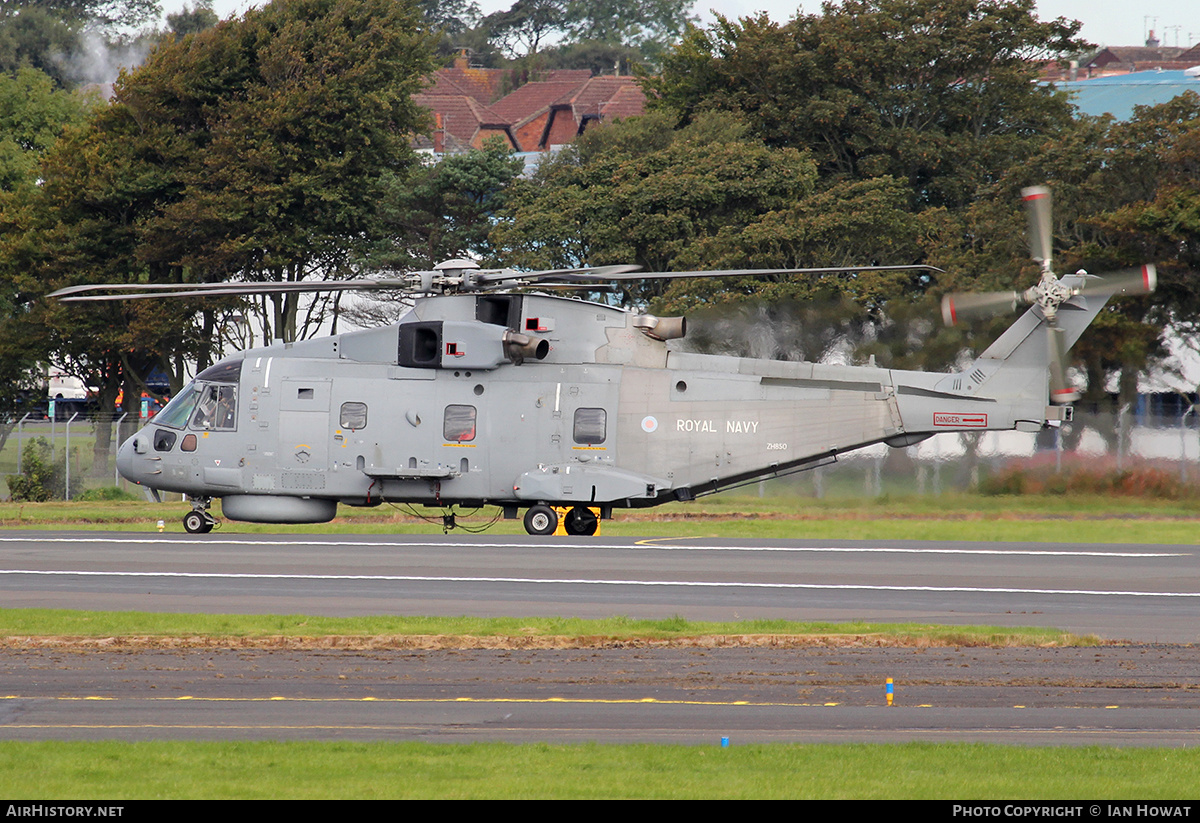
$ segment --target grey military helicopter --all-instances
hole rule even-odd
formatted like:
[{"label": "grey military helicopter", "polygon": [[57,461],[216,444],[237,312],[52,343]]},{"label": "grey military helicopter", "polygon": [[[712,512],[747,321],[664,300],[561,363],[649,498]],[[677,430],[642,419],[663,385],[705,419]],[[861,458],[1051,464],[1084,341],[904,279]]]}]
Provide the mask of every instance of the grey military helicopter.
[{"label": "grey military helicopter", "polygon": [[1066,381],[1065,354],[1112,295],[1151,292],[1156,272],[1151,265],[1101,278],[1080,274],[1057,277],[1051,269],[1048,190],[1026,189],[1032,254],[1043,265],[1040,282],[1025,292],[947,296],[943,309],[948,323],[967,315],[1030,304],[1030,308],[967,368],[948,374],[707,355],[673,350],[667,342],[686,335],[686,318],[657,317],[550,292],[653,278],[857,271],[873,268],[647,273],[626,266],[531,272],[481,269],[471,260],[450,260],[430,270],[377,279],[302,283],[76,286],[51,295],[73,301],[338,290],[401,290],[414,296],[412,308],[395,325],[249,349],[204,370],[154,418],[120,447],[116,464],[122,476],[151,490],[185,493],[194,505],[182,522],[188,533],[208,533],[216,523],[208,508],[216,497],[229,519],[268,523],[309,523],[331,521],[339,505],[374,506],[386,501],[447,508],[495,505],[511,520],[521,515],[531,535],[551,535],[564,509],[563,527],[570,535],[591,535],[616,510],[680,501],[830,463],[846,452],[879,443],[902,448],[943,432],[999,430],[1035,431],[1071,418],[1073,393]]}]

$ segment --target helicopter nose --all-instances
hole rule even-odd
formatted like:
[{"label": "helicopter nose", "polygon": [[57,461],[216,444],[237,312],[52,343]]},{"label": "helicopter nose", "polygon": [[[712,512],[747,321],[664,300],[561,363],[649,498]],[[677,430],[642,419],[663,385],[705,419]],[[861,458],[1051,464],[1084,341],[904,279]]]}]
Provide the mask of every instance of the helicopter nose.
[{"label": "helicopter nose", "polygon": [[141,479],[135,468],[135,456],[137,452],[137,442],[139,437],[145,439],[144,433],[139,433],[127,439],[120,447],[116,459],[116,467],[121,476],[134,483],[141,483]]}]

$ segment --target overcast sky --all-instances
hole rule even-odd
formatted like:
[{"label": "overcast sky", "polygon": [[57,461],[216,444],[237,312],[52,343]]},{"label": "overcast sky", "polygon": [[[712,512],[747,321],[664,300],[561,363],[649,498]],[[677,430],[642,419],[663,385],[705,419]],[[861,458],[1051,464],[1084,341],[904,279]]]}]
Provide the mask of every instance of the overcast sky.
[{"label": "overcast sky", "polygon": [[[1194,0],[1142,0],[1138,3],[1126,2],[1098,3],[1094,0],[1039,0],[1037,5],[1041,19],[1067,18],[1081,20],[1084,24],[1082,33],[1085,38],[1100,45],[1121,46],[1142,45],[1148,30],[1156,31],[1163,45],[1187,47],[1200,41],[1200,4]],[[765,10],[775,21],[784,22],[796,14],[798,9],[806,13],[819,12],[820,0],[806,0],[800,3],[792,0],[699,0],[694,7],[704,23],[713,20],[713,11],[732,19]],[[246,0],[214,0],[214,10],[223,18],[257,4]],[[484,12],[488,13],[511,6],[511,0],[478,0]],[[164,9],[170,13],[186,5],[186,0],[162,0]]]}]

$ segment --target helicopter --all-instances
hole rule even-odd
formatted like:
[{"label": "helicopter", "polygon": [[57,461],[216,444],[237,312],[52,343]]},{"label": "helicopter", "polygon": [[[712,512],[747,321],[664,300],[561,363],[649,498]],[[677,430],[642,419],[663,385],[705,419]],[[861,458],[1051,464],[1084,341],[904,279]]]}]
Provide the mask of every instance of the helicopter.
[{"label": "helicopter", "polygon": [[1099,278],[1082,272],[1058,277],[1051,268],[1050,191],[1041,187],[1024,190],[1031,253],[1042,269],[1038,284],[1023,292],[946,295],[944,320],[1030,306],[996,341],[964,369],[947,374],[679,352],[668,344],[688,332],[684,317],[660,317],[555,293],[652,278],[932,269],[924,266],[646,273],[630,265],[528,272],[481,268],[474,260],[448,260],[432,270],[371,279],[313,282],[72,286],[50,295],[65,302],[322,291],[391,290],[413,295],[412,307],[393,325],[245,350],[204,370],[117,452],[121,476],[152,491],[180,492],[193,502],[182,523],[187,533],[207,534],[217,522],[209,510],[215,498],[228,519],[264,523],[315,523],[333,520],[339,505],[376,506],[387,501],[445,508],[496,505],[507,520],[521,518],[530,535],[551,535],[561,522],[567,535],[590,536],[615,510],[682,501],[828,464],[844,453],[880,443],[901,449],[943,432],[1034,431],[1069,420],[1077,393],[1067,384],[1065,354],[1113,295],[1149,293],[1156,285],[1153,264]]}]

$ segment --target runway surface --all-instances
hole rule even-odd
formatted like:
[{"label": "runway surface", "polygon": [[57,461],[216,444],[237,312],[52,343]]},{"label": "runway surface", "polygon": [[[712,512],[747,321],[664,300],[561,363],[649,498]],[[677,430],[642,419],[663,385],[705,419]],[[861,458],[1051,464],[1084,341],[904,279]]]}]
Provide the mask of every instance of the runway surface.
[{"label": "runway surface", "polygon": [[[963,739],[1003,742],[1194,745],[1200,738],[1200,653],[1191,644],[1200,628],[1200,566],[1192,546],[887,543],[421,537],[208,535],[201,537],[89,533],[4,533],[0,538],[0,597],[6,606],[234,613],[551,615],[826,620],[1043,625],[1135,641],[1117,648],[1053,650],[887,649],[594,649],[555,651],[373,651],[171,650],[134,653],[17,648],[0,653],[0,738],[220,738],[610,740],[713,742],[728,734],[736,740],[850,740]],[[884,678],[896,680],[897,705],[884,706]]]},{"label": "runway surface", "polygon": [[1200,635],[1200,555],[1193,546],[894,542],[718,541],[694,539],[588,539],[506,537],[178,535],[7,532],[0,536],[0,598],[9,606],[188,612],[362,614],[631,616],[726,620],[761,618],[1049,626],[1086,634],[1148,642],[1194,642]]},{"label": "runway surface", "polygon": [[[992,743],[1191,746],[1200,743],[1199,653],[1195,647],[1131,646],[1083,649],[786,649],[606,648],[565,650],[369,651],[179,650],[137,652],[29,650],[0,653],[0,736],[6,739],[288,739],[556,742],[663,742],[717,745],[723,736],[736,742],[825,742],[976,741]],[[886,706],[885,678],[894,678],[895,704]]]}]

